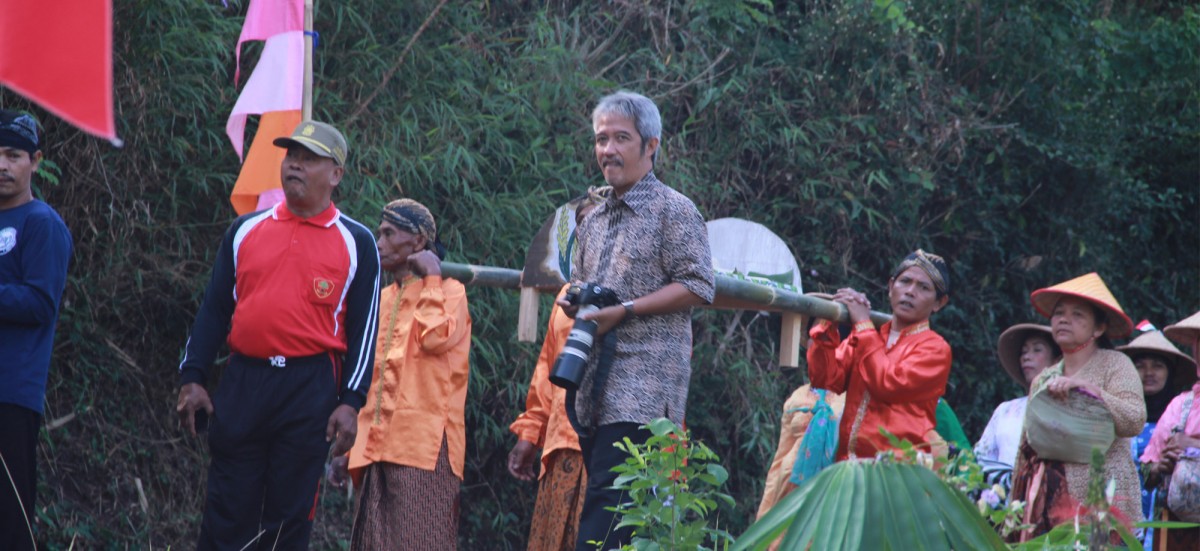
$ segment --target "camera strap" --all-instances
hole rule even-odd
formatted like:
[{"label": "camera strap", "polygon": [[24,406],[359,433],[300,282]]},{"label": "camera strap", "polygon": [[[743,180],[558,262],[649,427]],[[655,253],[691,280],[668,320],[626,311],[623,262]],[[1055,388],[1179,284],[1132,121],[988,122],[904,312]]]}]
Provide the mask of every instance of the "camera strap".
[{"label": "camera strap", "polygon": [[592,386],[589,393],[591,409],[591,417],[589,426],[584,426],[580,423],[576,409],[576,400],[577,392],[574,388],[567,390],[566,399],[566,409],[568,420],[580,438],[590,438],[596,428],[598,415],[598,409],[597,404],[607,382],[614,356],[617,340],[615,327],[602,338],[600,353]]}]

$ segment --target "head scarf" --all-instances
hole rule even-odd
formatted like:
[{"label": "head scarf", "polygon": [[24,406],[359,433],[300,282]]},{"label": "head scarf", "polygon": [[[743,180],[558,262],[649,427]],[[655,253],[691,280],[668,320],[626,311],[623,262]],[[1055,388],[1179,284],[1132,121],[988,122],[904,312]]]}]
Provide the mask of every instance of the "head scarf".
[{"label": "head scarf", "polygon": [[0,147],[8,147],[25,151],[31,156],[40,149],[37,125],[32,116],[14,111],[8,110],[0,110]]},{"label": "head scarf", "polygon": [[911,253],[900,263],[891,276],[893,279],[897,277],[910,267],[916,266],[923,270],[931,279],[937,292],[938,298],[950,294],[950,275],[948,267],[943,258],[934,254],[927,253],[920,248]]},{"label": "head scarf", "polygon": [[425,249],[435,252],[439,259],[445,260],[446,250],[438,238],[436,223],[432,214],[427,207],[412,199],[405,198],[392,201],[383,208],[383,220],[392,224],[404,231],[425,237],[426,243]]}]

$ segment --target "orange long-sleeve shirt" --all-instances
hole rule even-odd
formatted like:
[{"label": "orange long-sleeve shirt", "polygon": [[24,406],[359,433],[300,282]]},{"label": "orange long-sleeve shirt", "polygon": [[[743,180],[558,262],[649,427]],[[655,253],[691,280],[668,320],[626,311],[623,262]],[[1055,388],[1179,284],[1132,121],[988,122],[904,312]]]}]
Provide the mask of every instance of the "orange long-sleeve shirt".
[{"label": "orange long-sleeve shirt", "polygon": [[850,431],[857,420],[859,427],[853,449],[856,456],[870,459],[879,451],[892,449],[886,437],[878,431],[882,427],[900,439],[917,444],[942,441],[935,431],[936,421],[935,414],[938,398],[944,394],[951,367],[951,349],[947,342],[924,322],[905,330],[889,349],[886,340],[891,330],[890,322],[877,330],[859,330],[841,342],[836,326],[826,320],[822,320],[809,331],[812,341],[807,354],[812,387],[846,394],[845,409],[840,421],[837,461],[849,457]]},{"label": "orange long-sleeve shirt", "polygon": [[539,473],[539,478],[546,473],[548,459],[554,451],[564,449],[580,451],[577,432],[570,425],[566,412],[566,390],[549,382],[549,375],[574,323],[556,304],[552,310],[542,348],[530,384],[526,402],[526,410],[510,425],[510,429],[519,439],[527,441],[542,449],[542,468]]},{"label": "orange long-sleeve shirt", "polygon": [[350,453],[349,469],[356,478],[364,467],[374,462],[385,462],[434,471],[444,433],[452,470],[461,480],[465,461],[465,408],[469,371],[468,359],[471,340],[471,321],[464,287],[460,282],[435,276],[427,276],[419,280],[411,279],[403,285],[393,284],[381,291],[380,323],[374,375],[365,406],[359,411],[357,439]]}]

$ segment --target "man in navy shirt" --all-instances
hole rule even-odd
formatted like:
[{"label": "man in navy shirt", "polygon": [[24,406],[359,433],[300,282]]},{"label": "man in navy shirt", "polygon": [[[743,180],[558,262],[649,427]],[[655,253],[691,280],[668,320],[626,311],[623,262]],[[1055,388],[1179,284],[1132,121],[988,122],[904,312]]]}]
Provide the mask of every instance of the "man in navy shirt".
[{"label": "man in navy shirt", "polygon": [[72,238],[60,216],[48,204],[33,198],[30,181],[42,158],[36,121],[30,115],[0,109],[0,382],[0,458],[12,482],[0,479],[0,549],[17,550],[34,549],[33,516],[36,493],[36,445],[41,422],[54,333],[68,265],[72,251]]}]

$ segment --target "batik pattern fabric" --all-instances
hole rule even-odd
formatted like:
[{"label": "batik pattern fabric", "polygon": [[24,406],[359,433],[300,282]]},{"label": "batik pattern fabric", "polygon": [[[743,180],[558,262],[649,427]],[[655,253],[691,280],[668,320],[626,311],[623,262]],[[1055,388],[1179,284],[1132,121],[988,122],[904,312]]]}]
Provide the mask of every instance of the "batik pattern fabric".
[{"label": "batik pattern fabric", "polygon": [[1041,460],[1031,446],[1022,438],[1018,453],[1022,467],[1013,478],[1011,500],[1025,502],[1025,514],[1023,522],[1032,526],[1028,529],[1010,534],[1009,541],[1014,542],[1024,541],[1045,533],[1057,525],[1073,517],[1081,502],[1072,496],[1063,462]]},{"label": "batik pattern fabric", "polygon": [[[709,304],[715,296],[715,278],[705,222],[691,200],[659,181],[651,171],[619,197],[613,196],[594,209],[577,228],[578,265],[572,279],[579,282],[595,283],[613,290],[622,301],[633,300],[647,295],[676,282]],[[597,381],[599,353],[593,353],[577,396],[576,411],[581,424],[588,427],[624,422],[643,424],[662,416],[682,425],[687,400],[692,344],[691,308],[672,313],[628,318],[615,328],[616,343],[610,369]]]},{"label": "batik pattern fabric", "polygon": [[388,463],[373,463],[366,468],[362,481],[352,529],[350,547],[351,551],[391,551],[426,550],[433,551],[454,550],[457,546],[457,530],[460,511],[460,480],[451,468],[447,447],[444,439],[433,471]]},{"label": "batik pattern fabric", "polygon": [[527,548],[530,551],[569,551],[575,549],[579,519],[586,491],[587,478],[581,451],[569,449],[559,449],[541,460],[544,466],[538,489]]}]

